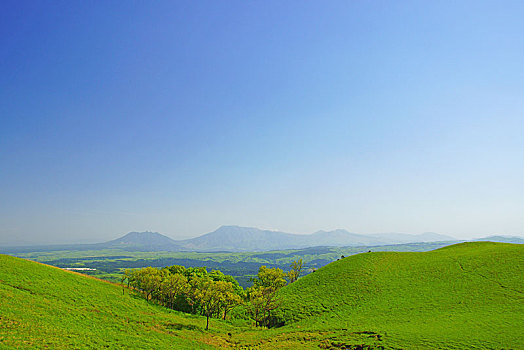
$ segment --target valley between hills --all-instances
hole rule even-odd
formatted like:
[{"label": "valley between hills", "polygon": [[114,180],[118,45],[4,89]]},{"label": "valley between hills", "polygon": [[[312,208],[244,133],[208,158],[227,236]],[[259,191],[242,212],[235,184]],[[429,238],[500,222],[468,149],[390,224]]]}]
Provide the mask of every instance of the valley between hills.
[{"label": "valley between hills", "polygon": [[277,291],[278,307],[271,312],[272,323],[258,328],[248,314],[249,300],[238,306],[226,319],[210,317],[210,326],[206,331],[206,317],[170,309],[152,299],[146,300],[141,290],[28,260],[6,255],[0,255],[0,345],[4,348],[152,348],[203,349],[207,348],[282,349],[515,349],[524,348],[524,318],[523,245],[486,242],[470,242],[456,244],[425,252],[368,251],[338,258],[284,286]]}]

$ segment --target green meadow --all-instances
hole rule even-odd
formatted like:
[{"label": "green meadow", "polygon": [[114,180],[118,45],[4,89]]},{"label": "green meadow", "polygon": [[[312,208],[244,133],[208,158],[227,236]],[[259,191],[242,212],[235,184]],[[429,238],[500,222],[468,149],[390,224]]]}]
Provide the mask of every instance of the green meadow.
[{"label": "green meadow", "polygon": [[8,256],[0,255],[0,294],[2,302],[0,306],[0,345],[10,348],[150,348],[168,348],[170,344],[185,348],[211,348],[220,344],[221,338],[217,341],[213,330],[207,333],[202,332],[202,319],[175,312],[149,303],[142,298],[127,292],[123,296],[122,287],[72,272]]},{"label": "green meadow", "polygon": [[209,331],[205,331],[205,318],[171,310],[147,301],[137,293],[106,281],[11,256],[0,255],[0,348],[40,348],[67,349],[72,348],[195,349],[218,348],[271,349],[287,348],[338,349],[524,349],[524,245],[477,242],[455,245],[428,252],[375,252],[352,255],[329,264],[283,288],[279,292],[280,308],[273,312],[275,328],[255,328],[252,322],[241,318],[225,320],[212,319]]},{"label": "green meadow", "polygon": [[350,344],[355,341],[347,332],[360,336],[368,335],[366,342],[372,345],[386,344],[398,348],[501,349],[524,349],[524,246],[489,242],[475,242],[455,245],[424,253],[365,253],[345,258],[335,262],[283,289],[281,295],[284,301],[279,313],[280,320],[293,327],[337,333],[342,343],[346,342]]}]

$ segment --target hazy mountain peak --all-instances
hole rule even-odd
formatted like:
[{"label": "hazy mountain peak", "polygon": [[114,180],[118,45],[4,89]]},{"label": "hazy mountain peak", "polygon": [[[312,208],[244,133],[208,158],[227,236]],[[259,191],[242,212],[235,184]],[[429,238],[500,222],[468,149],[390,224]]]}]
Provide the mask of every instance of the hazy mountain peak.
[{"label": "hazy mountain peak", "polygon": [[139,232],[134,231],[128,233],[122,237],[117,240],[122,241],[132,241],[136,240],[153,239],[170,239],[170,238],[157,232],[153,232],[149,231]]},{"label": "hazy mountain peak", "polygon": [[234,230],[232,231],[247,230],[252,230],[261,231],[260,229],[252,227],[244,227],[236,225],[225,225],[221,226],[213,232],[218,232],[227,231]]},{"label": "hazy mountain peak", "polygon": [[313,235],[317,235],[334,234],[351,234],[350,232],[344,229],[336,229],[334,230],[329,231],[321,230],[317,231],[313,233]]},{"label": "hazy mountain peak", "polygon": [[179,248],[177,242],[170,238],[157,232],[146,231],[144,232],[130,232],[122,237],[106,243],[112,246],[140,247],[146,247],[153,250],[174,250]]}]

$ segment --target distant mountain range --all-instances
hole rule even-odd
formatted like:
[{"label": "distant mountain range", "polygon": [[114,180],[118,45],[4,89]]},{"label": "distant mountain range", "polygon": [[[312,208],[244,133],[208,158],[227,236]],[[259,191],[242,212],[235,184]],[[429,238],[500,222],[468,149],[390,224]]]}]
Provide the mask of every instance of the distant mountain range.
[{"label": "distant mountain range", "polygon": [[432,233],[426,233],[418,235],[398,234],[400,233],[366,235],[351,233],[345,230],[319,231],[309,235],[292,234],[283,232],[257,229],[257,228],[233,226],[223,226],[216,230],[198,237],[184,240],[174,240],[158,233],[148,232],[131,232],[123,237],[103,244],[109,248],[120,248],[145,250],[192,251],[204,251],[208,252],[227,251],[264,251],[273,250],[296,249],[318,246],[371,246],[420,242],[449,241],[456,241],[453,237]]},{"label": "distant mountain range", "polygon": [[524,240],[523,238],[508,236],[490,236],[483,238],[475,239],[475,241],[487,241],[496,242],[507,243],[520,244],[524,244]]},{"label": "distant mountain range", "polygon": [[395,244],[415,242],[444,241],[456,240],[452,237],[431,233],[419,235],[395,234],[387,234],[365,235],[351,233],[345,230],[319,231],[309,235],[292,234],[283,232],[257,229],[257,228],[233,226],[223,226],[213,232],[194,238],[175,242],[181,245],[184,249],[200,251],[260,251],[290,249],[295,249],[318,246],[362,246]]},{"label": "distant mountain range", "polygon": [[[292,234],[278,231],[262,230],[257,228],[233,226],[222,226],[216,230],[198,237],[182,240],[175,240],[156,232],[131,232],[120,238],[103,243],[91,244],[45,246],[46,250],[87,250],[110,249],[116,248],[139,251],[189,251],[212,252],[225,251],[229,252],[281,250],[323,246],[374,246],[426,242],[449,242],[450,244],[465,241],[448,236],[430,232],[416,235],[397,233],[373,234],[368,235],[352,233],[341,229],[330,231],[320,231],[307,235]],[[524,243],[524,239],[516,237],[491,236],[477,240],[511,243]],[[1,251],[14,251],[18,252],[35,251],[35,246],[2,248]]]}]

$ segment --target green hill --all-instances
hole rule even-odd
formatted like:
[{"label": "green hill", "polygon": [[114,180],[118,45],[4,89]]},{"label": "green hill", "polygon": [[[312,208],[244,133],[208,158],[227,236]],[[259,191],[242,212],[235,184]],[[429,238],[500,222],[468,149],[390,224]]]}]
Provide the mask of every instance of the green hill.
[{"label": "green hill", "polygon": [[150,303],[128,291],[122,296],[122,288],[117,285],[45,265],[0,254],[0,348],[49,348],[58,349],[81,348],[187,349],[224,348],[286,349],[306,348],[353,349],[524,349],[524,284],[523,280],[524,246],[485,242],[461,244],[423,253],[374,252],[351,256],[330,264],[280,290],[281,308],[275,315],[283,327],[268,329],[257,329],[241,322],[229,322],[213,319],[210,331],[204,331],[205,318],[176,312]]},{"label": "green hill", "polygon": [[226,342],[220,335],[227,332],[225,325],[217,320],[212,323],[215,329],[208,332],[203,331],[204,319],[168,310],[162,307],[150,304],[140,297],[122,293],[122,288],[113,284],[45,265],[9,256],[0,255],[0,348],[50,348],[54,349],[87,348],[93,349],[104,348],[138,348],[149,349],[172,348],[200,349],[220,347]]},{"label": "green hill", "polygon": [[462,349],[487,348],[500,349],[505,348],[524,349],[524,246],[489,242],[476,242],[455,245],[424,253],[397,253],[391,252],[365,253],[348,257],[330,264],[282,289],[280,295],[283,299],[282,307],[278,314],[281,321],[286,323],[285,328],[334,332],[334,345],[365,343],[370,345],[400,348],[445,348]]}]

